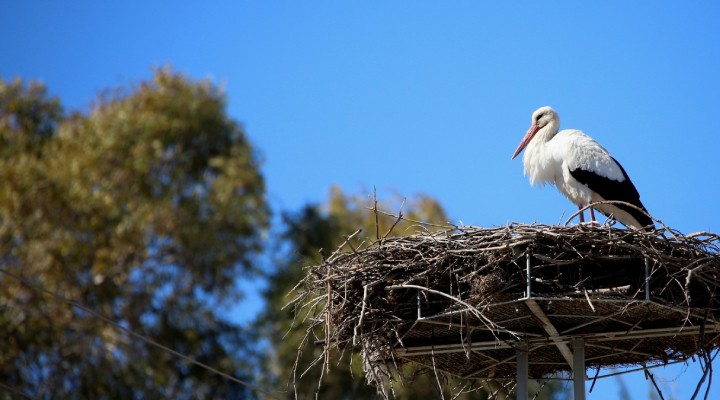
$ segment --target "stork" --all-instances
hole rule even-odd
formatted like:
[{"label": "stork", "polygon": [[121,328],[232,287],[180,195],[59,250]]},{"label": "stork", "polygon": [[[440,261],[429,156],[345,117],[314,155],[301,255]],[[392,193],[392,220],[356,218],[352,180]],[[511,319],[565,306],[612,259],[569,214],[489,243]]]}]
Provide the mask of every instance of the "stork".
[{"label": "stork", "polygon": [[[539,108],[533,113],[530,127],[512,156],[512,160],[525,149],[523,157],[524,170],[532,185],[552,184],[581,210],[590,204],[602,201],[622,201],[636,206],[636,208],[621,204],[597,204],[595,208],[606,216],[614,218],[626,226],[637,229],[649,229],[655,227],[640,199],[640,195],[622,166],[600,144],[584,133],[578,130],[565,129],[559,132],[560,121],[557,112],[549,106]],[[594,208],[590,207],[591,220],[595,222]],[[580,221],[584,223],[584,214],[580,212]]]}]

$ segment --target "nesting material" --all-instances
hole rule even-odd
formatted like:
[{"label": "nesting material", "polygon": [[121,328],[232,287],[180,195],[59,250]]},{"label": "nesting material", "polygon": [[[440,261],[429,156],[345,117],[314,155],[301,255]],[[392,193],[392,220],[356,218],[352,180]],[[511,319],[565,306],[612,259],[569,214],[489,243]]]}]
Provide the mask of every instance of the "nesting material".
[{"label": "nesting material", "polygon": [[687,235],[666,228],[648,232],[590,225],[560,226],[513,224],[505,227],[489,228],[464,227],[406,237],[382,239],[360,250],[348,244],[333,254],[321,265],[311,267],[304,284],[305,290],[296,303],[323,309],[313,314],[314,326],[324,326],[324,346],[362,352],[368,381],[382,387],[398,378],[398,366],[410,362],[431,373],[474,379],[514,380],[516,369],[515,358],[519,349],[529,351],[529,376],[534,379],[572,370],[571,340],[584,339],[587,369],[637,366],[641,368],[684,360],[699,354],[703,356],[720,345],[720,295],[720,236],[706,232]]}]

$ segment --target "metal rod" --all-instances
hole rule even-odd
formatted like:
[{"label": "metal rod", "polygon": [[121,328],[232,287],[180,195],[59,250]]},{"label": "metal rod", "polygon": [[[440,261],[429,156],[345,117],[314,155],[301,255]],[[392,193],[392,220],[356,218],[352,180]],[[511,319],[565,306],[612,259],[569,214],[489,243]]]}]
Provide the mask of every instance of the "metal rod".
[{"label": "metal rod", "polygon": [[648,301],[650,300],[650,280],[649,265],[649,261],[647,257],[644,258],[645,272],[645,300]]},{"label": "metal rod", "polygon": [[528,353],[527,348],[523,345],[517,349],[517,374],[516,397],[517,400],[528,400]]},{"label": "metal rod", "polygon": [[529,248],[526,253],[526,298],[530,298],[531,296],[531,254]]},{"label": "metal rod", "polygon": [[583,339],[572,339],[573,357],[573,371],[574,393],[574,400],[586,400],[585,389],[585,345]]},{"label": "metal rod", "polygon": [[421,319],[422,318],[421,311],[421,291],[419,290],[417,290],[417,319]]},{"label": "metal rod", "polygon": [[[505,341],[500,341],[496,339],[484,341],[474,341],[470,344],[464,343],[453,343],[436,345],[396,347],[395,351],[398,356],[407,357],[421,355],[427,355],[433,350],[435,354],[448,353],[463,353],[469,349],[473,351],[493,350],[511,348],[510,344]],[[655,337],[697,335],[700,329],[700,326],[685,326],[687,327],[646,329],[634,331],[618,331],[589,334],[585,334],[585,338],[592,344],[625,340],[649,338]],[[546,338],[528,338],[524,341],[530,345],[543,347],[549,345]],[[720,332],[720,325],[705,326],[705,332]],[[572,336],[560,335],[555,340],[567,343],[572,340]]]}]

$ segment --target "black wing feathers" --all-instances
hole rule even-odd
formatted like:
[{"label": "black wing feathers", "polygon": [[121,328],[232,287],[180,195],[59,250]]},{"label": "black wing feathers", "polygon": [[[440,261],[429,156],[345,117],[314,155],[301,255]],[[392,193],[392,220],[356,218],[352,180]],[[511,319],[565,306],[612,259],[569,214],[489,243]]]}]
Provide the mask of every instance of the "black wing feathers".
[{"label": "black wing feathers", "polygon": [[[628,176],[621,164],[613,158],[613,160],[620,168],[625,179],[621,182],[616,181],[599,175],[593,172],[578,168],[579,169],[570,170],[570,174],[579,182],[583,184],[607,200],[623,201],[634,205],[646,211],[645,207],[640,200],[640,195]],[[653,225],[652,219],[642,212],[634,208],[621,204],[613,205],[627,212],[632,216],[643,226]]]}]

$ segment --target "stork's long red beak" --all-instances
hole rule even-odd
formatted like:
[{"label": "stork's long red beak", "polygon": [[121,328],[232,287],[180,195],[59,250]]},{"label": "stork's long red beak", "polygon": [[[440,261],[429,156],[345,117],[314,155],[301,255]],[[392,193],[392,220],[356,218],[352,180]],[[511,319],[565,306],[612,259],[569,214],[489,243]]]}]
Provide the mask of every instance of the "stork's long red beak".
[{"label": "stork's long red beak", "polygon": [[526,134],[517,148],[511,158],[512,159],[513,159],[518,156],[529,143],[537,132],[539,130],[538,129],[537,125],[533,123],[526,133]]}]

